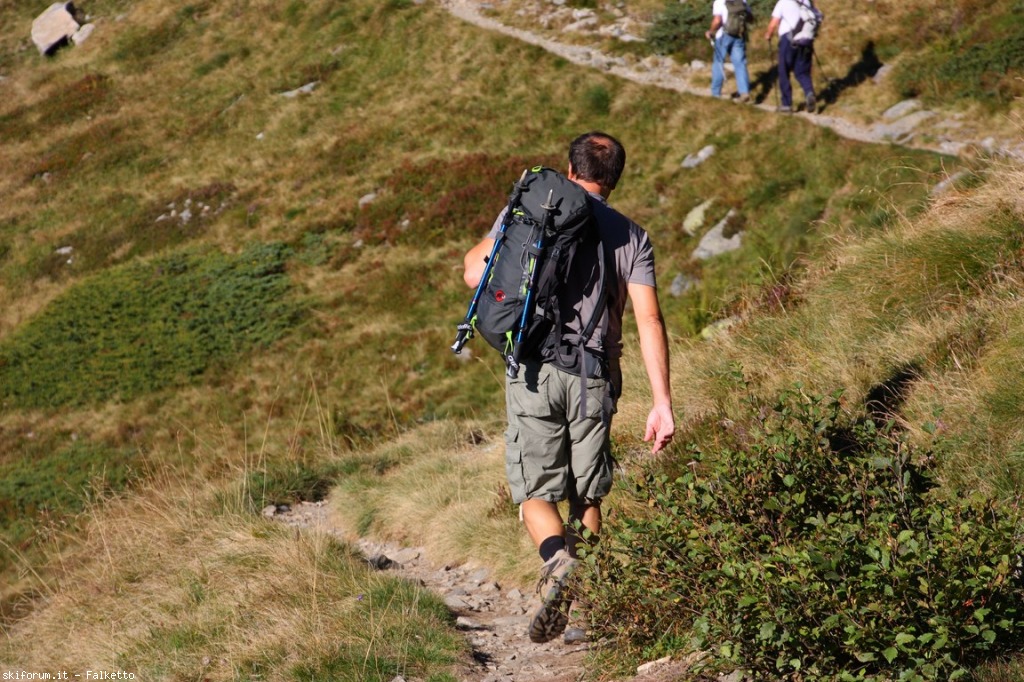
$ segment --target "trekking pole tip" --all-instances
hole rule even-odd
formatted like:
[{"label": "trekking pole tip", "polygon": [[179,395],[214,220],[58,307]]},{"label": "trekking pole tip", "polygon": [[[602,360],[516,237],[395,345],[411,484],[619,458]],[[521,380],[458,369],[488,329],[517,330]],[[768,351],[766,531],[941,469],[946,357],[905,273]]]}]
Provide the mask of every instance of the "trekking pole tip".
[{"label": "trekking pole tip", "polygon": [[553,189],[549,190],[549,194],[545,203],[541,205],[541,209],[542,208],[548,211],[554,210],[555,206],[552,204],[553,198]]}]

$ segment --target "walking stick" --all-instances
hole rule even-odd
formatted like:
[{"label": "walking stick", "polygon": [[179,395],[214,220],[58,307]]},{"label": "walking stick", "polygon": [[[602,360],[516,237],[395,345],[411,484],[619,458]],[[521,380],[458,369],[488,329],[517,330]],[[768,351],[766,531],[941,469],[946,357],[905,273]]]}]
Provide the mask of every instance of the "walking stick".
[{"label": "walking stick", "polygon": [[541,207],[545,212],[538,238],[533,244],[535,255],[531,256],[533,260],[529,268],[529,277],[523,311],[520,319],[512,352],[506,356],[506,375],[513,379],[517,377],[520,367],[523,342],[529,322],[534,312],[537,277],[544,257],[546,236],[551,232],[554,219],[554,212],[557,207],[552,204],[553,190],[550,190],[547,200]]},{"label": "walking stick", "polygon": [[822,76],[825,78],[828,85],[831,86],[833,82],[833,80],[826,72],[817,53],[813,43],[812,42],[811,48],[814,59],[817,64]]},{"label": "walking stick", "polygon": [[466,342],[474,336],[473,321],[475,317],[480,298],[488,282],[490,273],[501,245],[505,238],[507,227],[513,216],[513,207],[518,204],[523,191],[522,181],[526,175],[525,170],[519,181],[515,185],[509,200],[508,206],[497,237],[488,258],[482,275],[469,306],[463,322],[457,325],[457,335],[450,349],[456,354],[460,354]]}]

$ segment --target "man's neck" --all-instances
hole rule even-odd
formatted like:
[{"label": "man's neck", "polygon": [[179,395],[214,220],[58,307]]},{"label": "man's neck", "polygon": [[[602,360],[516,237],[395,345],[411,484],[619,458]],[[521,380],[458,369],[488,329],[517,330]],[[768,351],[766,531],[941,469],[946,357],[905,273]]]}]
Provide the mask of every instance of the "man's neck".
[{"label": "man's neck", "polygon": [[607,199],[610,194],[611,190],[606,190],[597,183],[591,181],[583,180],[570,171],[567,175],[568,179],[579,185],[587,191],[594,194],[597,194]]}]

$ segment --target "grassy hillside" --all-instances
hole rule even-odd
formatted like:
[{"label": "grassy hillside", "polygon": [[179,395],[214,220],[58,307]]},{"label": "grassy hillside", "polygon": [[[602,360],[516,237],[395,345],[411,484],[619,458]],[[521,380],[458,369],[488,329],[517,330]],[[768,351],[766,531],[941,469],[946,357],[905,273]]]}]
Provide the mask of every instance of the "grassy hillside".
[{"label": "grassy hillside", "polygon": [[[568,140],[597,127],[619,136],[629,149],[629,168],[612,201],[648,228],[656,245],[662,289],[680,273],[700,281],[692,291],[663,300],[673,341],[677,399],[689,426],[731,410],[737,398],[719,378],[737,355],[767,395],[797,376],[823,388],[846,387],[855,400],[916,357],[910,345],[921,337],[948,368],[962,361],[942,343],[994,344],[989,386],[968,388],[991,399],[992,416],[970,424],[970,400],[949,408],[948,428],[967,445],[990,442],[989,431],[1013,405],[1001,366],[1013,363],[1013,340],[984,325],[917,337],[879,321],[886,338],[871,333],[872,313],[853,324],[864,337],[790,336],[820,328],[822,311],[863,310],[839,295],[891,303],[890,288],[938,320],[940,303],[966,306],[995,263],[1011,262],[1000,243],[1015,231],[1017,208],[998,218],[985,200],[975,210],[992,232],[957,246],[933,276],[918,261],[888,282],[866,265],[857,281],[826,280],[846,241],[870,250],[864,262],[885,264],[904,223],[928,212],[930,188],[960,168],[983,184],[988,164],[852,143],[797,121],[628,84],[456,22],[436,6],[400,1],[290,4],[151,2],[90,4],[98,30],[86,44],[42,60],[24,41],[36,10],[23,1],[0,6],[5,31],[0,48],[0,408],[0,562],[5,640],[0,659],[13,665],[55,664],[50,653],[75,632],[62,666],[121,666],[157,679],[302,679],[347,670],[357,650],[373,654],[359,674],[386,681],[405,670],[425,679],[450,679],[461,652],[442,611],[427,595],[371,577],[344,548],[322,538],[291,539],[257,518],[265,503],[322,497],[331,485],[367,510],[351,530],[402,538],[414,533],[387,494],[426,469],[439,489],[463,475],[481,495],[466,501],[424,491],[422,517],[467,515],[486,527],[431,523],[439,547],[456,557],[493,555],[476,537],[522,539],[499,482],[471,468],[476,423],[496,435],[503,402],[495,358],[479,344],[466,362],[447,351],[468,297],[460,278],[461,253],[484,233],[522,167],[540,162],[562,168]],[[734,208],[745,231],[742,249],[705,263],[689,258],[699,239],[680,229],[689,210],[713,198],[704,231]],[[631,358],[616,447],[626,457],[637,450],[643,380]],[[696,337],[710,322],[741,314],[751,320],[725,344],[754,339],[727,352]],[[1002,493],[1013,487],[986,477],[1015,441],[1007,431],[987,462],[959,466],[964,481],[985,480]],[[927,413],[964,379],[950,371],[908,404]],[[412,614],[369,642],[357,638],[377,608]],[[282,583],[293,564],[304,566],[290,594],[266,596],[253,582]],[[520,579],[529,553],[520,542],[500,571]],[[410,627],[438,633],[421,651],[402,648]],[[711,143],[717,153],[697,169],[683,169],[681,159]],[[112,614],[84,627],[83,609]],[[260,617],[238,623],[231,613],[252,608]],[[382,595],[352,609],[351,596]],[[854,361],[832,359],[852,344]],[[314,82],[308,94],[281,95]],[[352,632],[332,643],[326,633]]]}]

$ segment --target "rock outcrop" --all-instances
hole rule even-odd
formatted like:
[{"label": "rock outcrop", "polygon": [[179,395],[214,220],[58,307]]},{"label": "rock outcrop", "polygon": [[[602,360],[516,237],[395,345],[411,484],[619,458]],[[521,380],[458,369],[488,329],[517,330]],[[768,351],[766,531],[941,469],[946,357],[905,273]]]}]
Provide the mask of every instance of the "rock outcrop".
[{"label": "rock outcrop", "polygon": [[75,17],[75,10],[72,2],[66,2],[53,4],[32,22],[31,37],[41,55],[47,56],[52,54],[60,47],[68,43],[81,27]]}]

